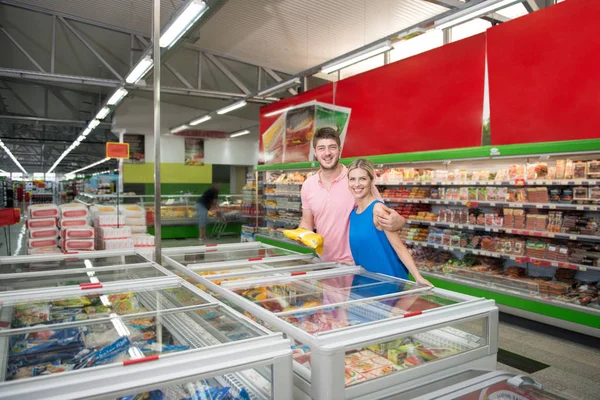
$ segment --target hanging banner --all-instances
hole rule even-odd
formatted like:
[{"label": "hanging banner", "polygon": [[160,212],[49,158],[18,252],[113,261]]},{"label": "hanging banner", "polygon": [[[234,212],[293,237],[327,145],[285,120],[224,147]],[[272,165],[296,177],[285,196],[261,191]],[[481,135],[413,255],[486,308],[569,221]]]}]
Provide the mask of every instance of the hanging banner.
[{"label": "hanging banner", "polygon": [[313,161],[314,157],[312,143],[312,138],[317,130],[324,127],[332,127],[340,137],[342,149],[344,144],[350,116],[351,109],[320,102],[312,101],[297,106],[282,113],[262,135],[261,140],[263,152],[261,161],[267,164],[272,164]]},{"label": "hanging banner", "polygon": [[200,166],[204,165],[204,142],[202,139],[192,138],[185,138],[185,160],[184,164],[191,166]]},{"label": "hanging banner", "polygon": [[127,143],[129,146],[130,156],[129,154],[129,159],[123,161],[126,163],[145,163],[145,135],[139,134],[123,134],[123,143]]}]

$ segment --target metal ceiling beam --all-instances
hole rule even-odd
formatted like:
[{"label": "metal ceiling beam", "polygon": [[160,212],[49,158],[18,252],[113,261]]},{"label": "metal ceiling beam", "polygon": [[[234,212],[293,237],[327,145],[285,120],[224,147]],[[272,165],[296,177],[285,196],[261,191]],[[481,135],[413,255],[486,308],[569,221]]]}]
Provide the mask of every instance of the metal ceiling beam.
[{"label": "metal ceiling beam", "polygon": [[40,72],[45,72],[45,71],[39,64],[18,42],[3,26],[0,26],[0,31],[2,31],[7,37],[29,60]]},{"label": "metal ceiling beam", "polygon": [[79,118],[79,113],[80,113],[79,109],[72,104],[69,99],[66,98],[62,92],[55,87],[49,89],[52,94],[66,107],[67,107],[72,114],[74,119],[75,118]]},{"label": "metal ceiling beam", "polygon": [[[32,117],[23,116],[5,115],[0,115],[0,121],[4,120],[7,121],[30,122],[31,123],[43,123],[49,125],[67,125],[78,126],[82,127],[86,126],[89,121],[77,120],[55,119],[50,118]],[[109,129],[112,124],[103,122],[98,126],[100,127]]]},{"label": "metal ceiling beam", "polygon": [[534,0],[525,0],[523,4],[528,12],[530,13],[536,11],[537,11],[540,9],[540,5]]},{"label": "metal ceiling beam", "polygon": [[[468,6],[468,3],[463,2],[458,0],[424,0],[433,4],[455,10],[463,8]],[[492,23],[497,22],[506,22],[510,20],[510,18],[505,17],[494,12],[493,16],[485,16],[479,17]]]},{"label": "metal ceiling beam", "polygon": [[[271,76],[276,82],[282,82],[283,80],[279,75],[272,70],[268,68],[263,68],[267,74]],[[287,91],[293,95],[297,95],[298,94],[296,90],[291,88]]]},{"label": "metal ceiling beam", "polygon": [[[36,116],[39,115],[35,111],[18,93],[5,82],[2,82],[4,86],[4,89],[10,91],[12,94],[17,100],[22,105],[29,111],[32,116]],[[7,114],[9,113],[3,111],[2,114]]]},{"label": "metal ceiling beam", "polygon": [[248,96],[251,92],[220,60],[219,60],[212,54],[206,52],[205,56],[232,82],[243,92]]}]

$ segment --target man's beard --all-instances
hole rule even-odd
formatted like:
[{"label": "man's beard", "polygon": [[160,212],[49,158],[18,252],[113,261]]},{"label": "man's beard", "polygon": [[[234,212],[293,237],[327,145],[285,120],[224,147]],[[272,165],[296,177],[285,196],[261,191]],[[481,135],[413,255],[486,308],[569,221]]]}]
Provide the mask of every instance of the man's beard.
[{"label": "man's beard", "polygon": [[334,165],[331,167],[325,167],[321,162],[320,165],[323,170],[335,170],[339,164],[339,158],[340,157],[336,158]]}]

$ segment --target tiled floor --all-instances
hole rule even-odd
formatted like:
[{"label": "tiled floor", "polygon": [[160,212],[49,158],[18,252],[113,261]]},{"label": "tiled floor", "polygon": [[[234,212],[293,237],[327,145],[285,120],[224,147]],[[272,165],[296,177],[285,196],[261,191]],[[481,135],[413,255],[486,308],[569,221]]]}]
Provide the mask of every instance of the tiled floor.
[{"label": "tiled floor", "polygon": [[[541,324],[534,323],[514,317],[502,315],[499,329],[499,348],[548,365],[548,367],[530,374],[535,380],[543,384],[546,389],[570,400],[587,400],[600,399],[600,340],[560,330]],[[3,228],[5,232],[0,231],[0,256],[26,254],[26,234],[24,225],[20,224],[9,228]],[[175,247],[194,246],[203,244],[196,239],[188,239],[176,240],[163,240],[163,247]],[[208,239],[205,243],[239,243],[239,237],[228,237],[217,239]],[[497,363],[497,369],[520,374],[528,374],[508,365]],[[10,248],[7,240],[10,236]]]}]

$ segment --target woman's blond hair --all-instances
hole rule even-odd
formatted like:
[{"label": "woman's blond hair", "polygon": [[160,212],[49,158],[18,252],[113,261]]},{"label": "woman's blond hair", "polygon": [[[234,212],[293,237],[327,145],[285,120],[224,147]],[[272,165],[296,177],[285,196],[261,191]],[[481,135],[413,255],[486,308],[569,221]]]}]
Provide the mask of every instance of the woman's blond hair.
[{"label": "woman's blond hair", "polygon": [[367,173],[371,180],[374,180],[375,172],[375,168],[372,162],[366,159],[361,158],[354,161],[349,165],[348,170],[348,175],[352,170],[357,169],[362,169],[367,172]]}]

